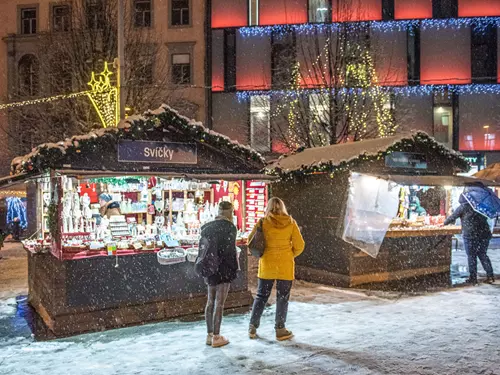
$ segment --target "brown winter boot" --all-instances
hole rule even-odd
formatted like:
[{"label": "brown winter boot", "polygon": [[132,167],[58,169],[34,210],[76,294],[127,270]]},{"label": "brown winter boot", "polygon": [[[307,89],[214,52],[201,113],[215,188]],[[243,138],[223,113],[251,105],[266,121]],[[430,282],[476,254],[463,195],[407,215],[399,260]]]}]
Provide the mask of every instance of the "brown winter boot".
[{"label": "brown winter boot", "polygon": [[283,341],[291,339],[293,337],[293,333],[285,328],[278,328],[280,329],[276,329],[276,339],[279,341]]}]

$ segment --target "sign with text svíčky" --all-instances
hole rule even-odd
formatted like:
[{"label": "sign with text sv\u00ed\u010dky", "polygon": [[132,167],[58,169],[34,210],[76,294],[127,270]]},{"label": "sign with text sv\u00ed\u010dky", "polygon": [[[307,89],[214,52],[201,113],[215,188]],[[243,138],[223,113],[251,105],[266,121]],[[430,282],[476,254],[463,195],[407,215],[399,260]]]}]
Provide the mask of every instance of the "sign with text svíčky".
[{"label": "sign with text sv\u00ed\u010dky", "polygon": [[120,141],[118,145],[118,162],[146,163],[169,164],[197,164],[197,145],[193,143],[167,142],[143,141]]}]

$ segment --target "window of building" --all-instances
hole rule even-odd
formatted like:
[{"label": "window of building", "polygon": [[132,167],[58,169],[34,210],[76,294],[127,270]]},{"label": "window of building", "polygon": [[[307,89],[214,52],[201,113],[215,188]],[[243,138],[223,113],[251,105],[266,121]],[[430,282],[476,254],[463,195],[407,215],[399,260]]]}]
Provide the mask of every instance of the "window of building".
[{"label": "window of building", "polygon": [[472,79],[474,83],[497,83],[497,51],[498,47],[497,40],[497,26],[490,25],[480,31],[477,27],[472,27],[471,44],[472,51],[471,56]]},{"label": "window of building", "polygon": [[90,29],[99,29],[103,27],[104,21],[104,11],[103,4],[102,0],[87,0],[85,4],[85,8],[87,23],[87,27]]},{"label": "window of building", "polygon": [[249,0],[248,7],[249,24],[250,26],[254,26],[259,25],[259,0]]},{"label": "window of building", "polygon": [[18,66],[19,88],[19,94],[22,96],[35,96],[39,93],[38,67],[38,63],[36,57],[32,55],[24,55],[21,59]]},{"label": "window of building", "polygon": [[331,0],[309,0],[309,7],[308,11],[309,15],[309,22],[314,23],[326,23],[331,21],[332,10],[331,9]]},{"label": "window of building", "polygon": [[154,65],[152,59],[152,55],[151,58],[140,62],[135,72],[134,71],[136,78],[136,82],[141,85],[151,85],[153,84],[154,74]]},{"label": "window of building", "polygon": [[152,0],[135,0],[134,3],[135,8],[135,12],[134,23],[135,27],[152,27]]},{"label": "window of building", "polygon": [[224,75],[225,91],[236,91],[236,34],[235,29],[225,29],[224,32]]},{"label": "window of building", "polygon": [[37,9],[35,8],[23,8],[20,15],[21,19],[21,33],[25,35],[34,34],[36,34],[37,30]]},{"label": "window of building", "polygon": [[330,143],[330,137],[329,133],[330,127],[330,111],[329,109],[330,95],[326,94],[316,94],[314,93],[309,95],[309,126],[311,139],[315,147],[325,146]]},{"label": "window of building", "polygon": [[453,96],[447,92],[435,92],[433,98],[433,137],[438,141],[446,145],[451,148],[453,147],[454,114],[453,107]]},{"label": "window of building", "polygon": [[418,26],[413,25],[408,28],[407,34],[407,51],[408,81],[409,85],[418,85],[420,82],[420,30]]},{"label": "window of building", "polygon": [[432,0],[433,14],[433,18],[458,18],[458,0]]},{"label": "window of building", "polygon": [[52,30],[56,32],[69,31],[70,27],[71,18],[70,13],[70,7],[67,5],[57,5],[52,7]]},{"label": "window of building", "polygon": [[266,95],[257,95],[251,97],[250,102],[250,145],[256,150],[260,152],[269,152],[271,149],[270,124],[270,114],[271,110],[270,105],[270,97]]},{"label": "window of building", "polygon": [[284,34],[275,34],[272,38],[272,48],[271,52],[272,56],[272,84],[273,88],[282,89],[289,89],[293,83],[293,68],[296,63],[296,58],[295,39],[294,34],[291,32]]},{"label": "window of building", "polygon": [[190,25],[190,0],[171,0],[171,26],[185,26]]},{"label": "window of building", "polygon": [[178,84],[191,84],[191,58],[190,54],[172,54],[172,79],[173,83]]}]

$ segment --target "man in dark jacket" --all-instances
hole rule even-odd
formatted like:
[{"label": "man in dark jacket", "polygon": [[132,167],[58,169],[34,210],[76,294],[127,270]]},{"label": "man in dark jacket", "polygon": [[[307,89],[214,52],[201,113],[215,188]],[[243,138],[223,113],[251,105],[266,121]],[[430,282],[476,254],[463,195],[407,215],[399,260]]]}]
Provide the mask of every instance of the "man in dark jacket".
[{"label": "man in dark jacket", "polygon": [[208,252],[217,252],[218,266],[217,271],[212,275],[205,278],[208,288],[208,296],[205,314],[208,334],[206,344],[215,347],[220,347],[228,344],[230,342],[225,337],[220,335],[220,331],[225,301],[229,292],[230,284],[237,276],[238,264],[236,249],[236,240],[237,230],[233,222],[233,205],[229,202],[220,202],[218,214],[215,220],[204,225],[201,229],[201,237],[208,240],[209,246]]},{"label": "man in dark jacket", "polygon": [[480,261],[487,274],[487,278],[485,282],[490,283],[494,282],[494,275],[491,261],[487,255],[490,240],[492,236],[490,228],[486,217],[476,212],[468,202],[462,194],[459,199],[460,205],[444,223],[445,226],[454,223],[457,219],[461,220],[463,240],[468,259],[469,273],[468,283],[477,284],[477,257]]}]

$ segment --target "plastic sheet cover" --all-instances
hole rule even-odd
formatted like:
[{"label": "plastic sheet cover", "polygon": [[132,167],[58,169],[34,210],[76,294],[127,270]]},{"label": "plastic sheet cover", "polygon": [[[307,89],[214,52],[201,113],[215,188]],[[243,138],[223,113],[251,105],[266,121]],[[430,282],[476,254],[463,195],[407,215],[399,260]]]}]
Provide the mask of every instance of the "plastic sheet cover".
[{"label": "plastic sheet cover", "polygon": [[371,256],[376,258],[392,219],[396,217],[398,209],[399,199],[399,192],[400,186],[393,182],[358,173],[352,173],[350,178],[349,193],[343,229],[342,239]]}]

